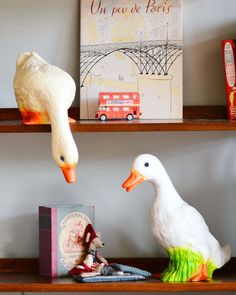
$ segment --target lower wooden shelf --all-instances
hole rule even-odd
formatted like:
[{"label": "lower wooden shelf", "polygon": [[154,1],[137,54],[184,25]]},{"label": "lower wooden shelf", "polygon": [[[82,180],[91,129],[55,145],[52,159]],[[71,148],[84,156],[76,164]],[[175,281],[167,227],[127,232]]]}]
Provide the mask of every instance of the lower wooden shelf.
[{"label": "lower wooden shelf", "polygon": [[[174,292],[187,291],[191,292],[216,291],[236,291],[236,258],[232,258],[231,261],[220,270],[215,271],[214,275],[214,279],[208,282],[182,283],[163,283],[156,279],[149,279],[144,281],[132,282],[88,283],[77,283],[71,278],[48,278],[42,277],[37,274],[38,266],[38,259],[0,259],[0,292],[105,292]],[[164,258],[157,259],[151,258],[127,258],[123,259],[109,259],[110,262],[117,262],[138,267],[157,273],[161,271],[166,267],[168,260]]]}]

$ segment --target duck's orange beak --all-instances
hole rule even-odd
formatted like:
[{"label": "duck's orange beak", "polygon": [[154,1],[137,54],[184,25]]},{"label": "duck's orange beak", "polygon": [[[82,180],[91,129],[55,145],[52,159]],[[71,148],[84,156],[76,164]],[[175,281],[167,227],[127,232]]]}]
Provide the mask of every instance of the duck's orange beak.
[{"label": "duck's orange beak", "polygon": [[125,188],[127,192],[131,191],[136,185],[144,181],[145,179],[142,175],[134,170],[131,170],[131,174],[130,175],[122,185],[122,188]]},{"label": "duck's orange beak", "polygon": [[62,171],[67,182],[70,183],[74,183],[76,180],[76,166],[75,164],[73,165],[68,165],[66,166],[61,168]]}]

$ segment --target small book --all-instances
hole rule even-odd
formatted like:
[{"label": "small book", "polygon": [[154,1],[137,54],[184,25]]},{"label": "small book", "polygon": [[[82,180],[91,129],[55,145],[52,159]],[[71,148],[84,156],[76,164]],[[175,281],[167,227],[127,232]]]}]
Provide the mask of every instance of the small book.
[{"label": "small book", "polygon": [[225,83],[226,93],[227,109],[228,119],[231,120],[236,120],[236,65],[235,67],[236,57],[235,40],[223,40],[222,43],[222,49],[223,59],[224,69]]},{"label": "small book", "polygon": [[95,206],[73,205],[64,205],[62,206],[39,206],[39,257],[40,275],[50,277],[59,277],[68,275],[68,271],[74,267],[77,263],[81,263],[86,253],[86,248],[83,241],[84,230],[89,223],[94,224],[95,214]]}]

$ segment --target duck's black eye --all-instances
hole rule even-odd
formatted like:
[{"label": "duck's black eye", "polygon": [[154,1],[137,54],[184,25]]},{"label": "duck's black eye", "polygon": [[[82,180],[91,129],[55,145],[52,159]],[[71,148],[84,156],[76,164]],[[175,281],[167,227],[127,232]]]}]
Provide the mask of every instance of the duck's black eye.
[{"label": "duck's black eye", "polygon": [[147,161],[144,165],[145,167],[149,167],[149,163]]},{"label": "duck's black eye", "polygon": [[65,160],[64,156],[60,156],[60,160],[63,161]]}]

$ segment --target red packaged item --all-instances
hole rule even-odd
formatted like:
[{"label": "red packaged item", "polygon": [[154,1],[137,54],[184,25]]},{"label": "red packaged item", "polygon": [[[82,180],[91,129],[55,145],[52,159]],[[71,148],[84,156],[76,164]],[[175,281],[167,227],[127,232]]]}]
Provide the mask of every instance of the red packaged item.
[{"label": "red packaged item", "polygon": [[236,59],[235,44],[235,40],[223,40],[222,43],[222,48],[224,67],[225,81],[226,89],[227,107],[228,119],[231,120],[236,120],[236,72],[235,63]]}]

